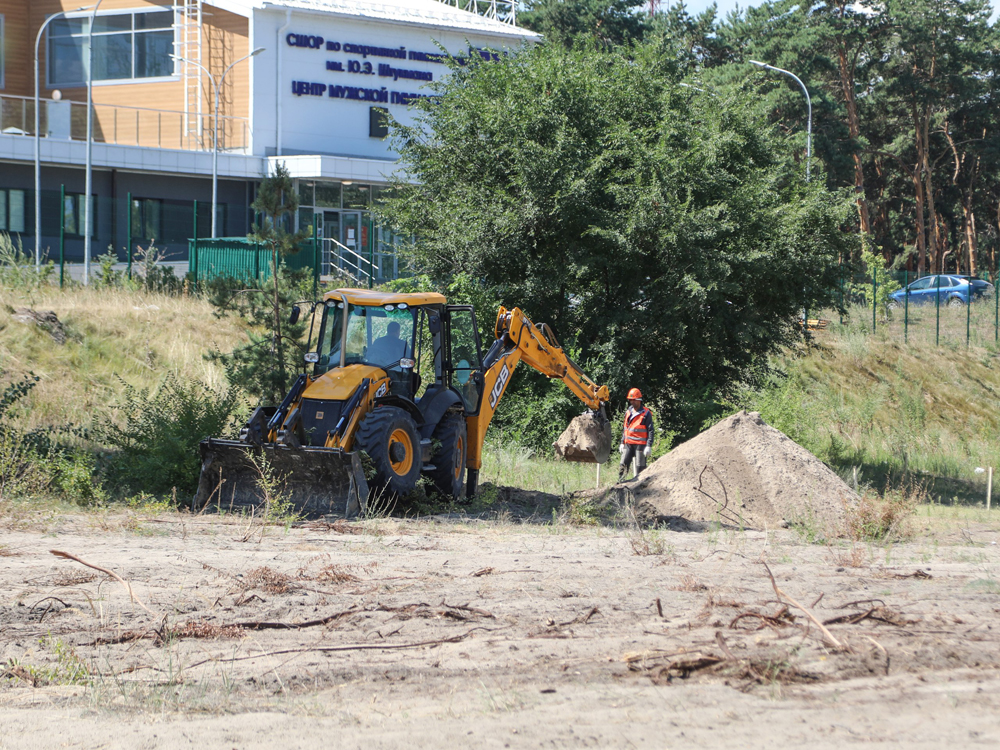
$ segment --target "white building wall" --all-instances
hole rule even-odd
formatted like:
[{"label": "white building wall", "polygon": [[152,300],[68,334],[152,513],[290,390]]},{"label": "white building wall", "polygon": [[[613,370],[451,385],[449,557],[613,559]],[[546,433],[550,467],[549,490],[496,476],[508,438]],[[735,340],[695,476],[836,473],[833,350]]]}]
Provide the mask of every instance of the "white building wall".
[{"label": "white building wall", "polygon": [[[286,12],[255,11],[252,26],[252,46],[267,48],[253,60],[252,108],[253,154],[272,156],[276,154],[278,121],[281,117],[281,154],[324,154],[372,159],[396,160],[387,140],[369,137],[370,106],[383,106],[398,120],[406,125],[413,121],[399,94],[430,94],[423,81],[385,75],[382,66],[428,74],[436,81],[449,73],[446,64],[411,58],[409,52],[440,54],[436,41],[454,55],[466,55],[470,44],[477,48],[516,49],[522,40],[511,35],[478,34],[434,28],[411,23],[341,17],[292,10],[291,22],[278,38],[278,30],[286,24]],[[403,59],[359,51],[363,46],[406,51]],[[370,98],[376,97],[375,91],[385,102],[347,98],[354,95]],[[352,92],[360,88],[367,93]]]}]

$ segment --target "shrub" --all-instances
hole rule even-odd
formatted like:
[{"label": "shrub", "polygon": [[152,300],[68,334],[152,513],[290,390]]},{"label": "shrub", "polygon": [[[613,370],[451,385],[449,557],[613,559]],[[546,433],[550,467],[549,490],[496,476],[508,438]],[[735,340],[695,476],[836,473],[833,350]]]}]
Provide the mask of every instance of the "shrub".
[{"label": "shrub", "polygon": [[234,391],[216,391],[196,381],[182,382],[170,374],[155,392],[135,388],[123,382],[122,402],[113,407],[112,414],[96,421],[95,435],[114,452],[108,457],[106,476],[115,487],[132,492],[166,494],[175,489],[180,492],[192,492],[196,489],[200,469],[199,442],[205,437],[223,434],[238,404]]},{"label": "shrub", "polygon": [[907,521],[914,513],[923,491],[919,488],[906,491],[900,489],[888,490],[881,496],[869,489],[863,492],[857,503],[847,509],[846,519],[848,534],[852,540],[873,542],[888,541],[903,538],[908,534]]}]

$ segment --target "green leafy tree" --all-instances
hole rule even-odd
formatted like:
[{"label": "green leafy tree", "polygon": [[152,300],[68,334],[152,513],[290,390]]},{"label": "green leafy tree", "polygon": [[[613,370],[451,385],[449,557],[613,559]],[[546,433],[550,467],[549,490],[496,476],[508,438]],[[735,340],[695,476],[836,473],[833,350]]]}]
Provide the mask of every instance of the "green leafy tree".
[{"label": "green leafy tree", "polygon": [[547,42],[570,47],[580,42],[596,44],[601,47],[613,47],[641,40],[647,28],[645,17],[636,10],[644,5],[644,0],[528,0],[518,15],[519,23],[529,29],[542,34]]},{"label": "green leafy tree", "polygon": [[279,162],[273,174],[262,181],[252,206],[264,219],[254,228],[249,239],[269,250],[269,273],[266,279],[254,279],[250,285],[236,279],[220,278],[209,283],[209,299],[220,314],[235,312],[248,322],[248,344],[236,347],[231,353],[213,352],[208,355],[225,366],[231,383],[255,399],[274,404],[282,399],[302,361],[305,324],[302,320],[293,324],[285,320],[294,302],[311,297],[308,272],[288,270],[281,261],[283,257],[296,252],[306,233],[294,233],[288,230],[299,204],[286,166]]},{"label": "green leafy tree", "polygon": [[439,280],[465,271],[507,306],[519,305],[553,326],[561,341],[621,398],[630,385],[641,385],[676,415],[686,398],[723,388],[796,334],[801,308],[818,309],[836,300],[838,259],[852,239],[841,231],[854,211],[848,196],[825,191],[820,180],[810,184],[787,161],[788,143],[756,114],[750,96],[694,97],[680,86],[674,48],[660,43],[611,54],[541,45],[493,62],[454,68],[446,81],[436,84],[438,97],[421,103],[414,127],[397,127],[395,144],[414,183],[400,183],[382,211],[389,223],[417,237],[410,260]]}]

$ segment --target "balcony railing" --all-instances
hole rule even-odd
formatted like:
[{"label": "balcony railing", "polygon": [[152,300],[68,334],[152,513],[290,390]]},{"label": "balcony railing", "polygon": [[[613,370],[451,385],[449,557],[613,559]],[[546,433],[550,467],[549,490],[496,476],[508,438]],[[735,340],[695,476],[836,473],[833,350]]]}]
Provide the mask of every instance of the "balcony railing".
[{"label": "balcony railing", "polygon": [[[198,151],[213,151],[214,118],[212,114],[192,115],[177,111],[99,104],[94,104],[93,141],[100,143]],[[86,103],[40,99],[39,119],[41,136],[54,139],[82,141],[86,139]],[[34,136],[34,98],[0,95],[0,132],[7,134]],[[250,134],[249,122],[246,118],[220,116],[218,125],[219,151],[244,152],[250,148]],[[185,125],[185,116],[199,118],[198,126],[191,135]]]}]

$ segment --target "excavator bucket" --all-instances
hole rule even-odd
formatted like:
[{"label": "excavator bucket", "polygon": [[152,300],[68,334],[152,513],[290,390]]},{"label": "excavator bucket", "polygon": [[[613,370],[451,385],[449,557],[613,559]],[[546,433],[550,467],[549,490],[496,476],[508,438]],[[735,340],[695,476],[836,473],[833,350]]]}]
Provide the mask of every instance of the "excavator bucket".
[{"label": "excavator bucket", "polygon": [[278,482],[277,494],[288,499],[300,514],[313,517],[332,514],[350,518],[363,512],[367,500],[368,488],[359,455],[335,449],[310,447],[298,448],[250,445],[242,442],[209,438],[200,444],[202,468],[197,491],[192,504],[193,510],[200,510],[207,505],[225,510],[263,508],[265,496],[262,486],[262,468],[267,466]]},{"label": "excavator bucket", "polygon": [[589,463],[604,463],[610,458],[612,438],[610,423],[602,413],[588,411],[572,420],[567,428],[553,445],[557,456],[567,461]]}]

